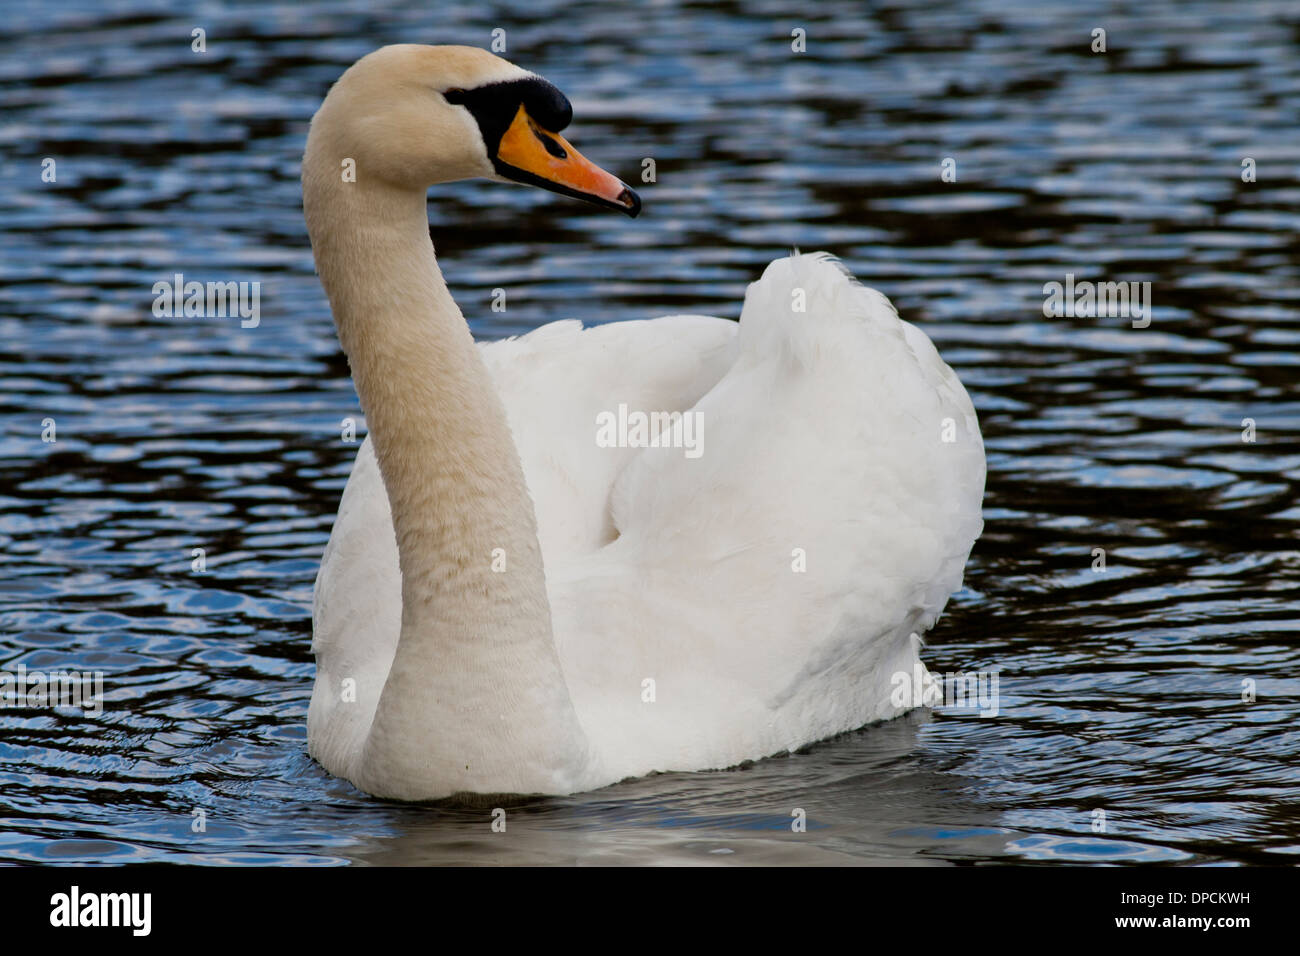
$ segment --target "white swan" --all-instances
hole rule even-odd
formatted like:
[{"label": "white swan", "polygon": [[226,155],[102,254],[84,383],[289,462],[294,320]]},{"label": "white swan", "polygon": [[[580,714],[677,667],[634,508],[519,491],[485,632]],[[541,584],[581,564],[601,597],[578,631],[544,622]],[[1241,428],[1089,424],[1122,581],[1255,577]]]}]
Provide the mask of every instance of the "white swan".
[{"label": "white swan", "polygon": [[[695,315],[581,328],[577,322],[554,322],[518,339],[476,346],[441,276],[427,228],[426,191],[431,184],[473,177],[519,180],[636,214],[641,202],[622,183],[582,158],[558,133],[570,120],[569,102],[546,81],[480,49],[400,45],[373,52],[345,71],[313,119],[303,165],[304,208],[316,262],[369,424],[315,583],[314,642],[318,672],[308,718],[309,751],[326,769],[379,796],[418,801],[465,793],[570,793],[657,771],[723,768],[793,748],[903,712],[890,677],[919,667],[917,634],[930,627],[960,582],[965,561],[980,530],[985,464],[977,420],[966,391],[923,333],[899,319],[886,298],[857,284],[825,253],[776,260],[747,291],[740,323]],[[601,447],[597,417],[624,412],[691,412],[694,418],[649,427],[668,447]]]}]

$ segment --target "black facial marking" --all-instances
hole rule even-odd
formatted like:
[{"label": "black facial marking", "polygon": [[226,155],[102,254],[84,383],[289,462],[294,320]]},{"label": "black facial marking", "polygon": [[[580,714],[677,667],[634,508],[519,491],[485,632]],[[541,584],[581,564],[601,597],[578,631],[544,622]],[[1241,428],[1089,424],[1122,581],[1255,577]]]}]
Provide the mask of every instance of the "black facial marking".
[{"label": "black facial marking", "polygon": [[541,77],[527,77],[519,79],[486,85],[470,90],[448,90],[444,95],[448,102],[465,106],[474,116],[482,133],[489,156],[494,159],[502,137],[522,105],[533,120],[544,130],[558,133],[570,124],[572,117],[571,104],[561,91]]}]

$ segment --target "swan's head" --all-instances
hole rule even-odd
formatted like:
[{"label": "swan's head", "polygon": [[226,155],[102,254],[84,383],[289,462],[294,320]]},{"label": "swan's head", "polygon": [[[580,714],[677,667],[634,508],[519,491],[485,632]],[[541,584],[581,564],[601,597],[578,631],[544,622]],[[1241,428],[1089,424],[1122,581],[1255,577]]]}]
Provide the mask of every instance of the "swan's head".
[{"label": "swan's head", "polygon": [[401,188],[424,189],[432,184],[479,177],[534,185],[636,216],[641,206],[639,197],[620,180],[584,158],[560,134],[573,116],[566,96],[546,80],[486,51],[472,47],[407,45],[386,46],[360,59],[340,77],[313,120],[307,159],[319,154],[322,165],[337,171],[348,158],[354,161],[356,178],[372,177]]}]

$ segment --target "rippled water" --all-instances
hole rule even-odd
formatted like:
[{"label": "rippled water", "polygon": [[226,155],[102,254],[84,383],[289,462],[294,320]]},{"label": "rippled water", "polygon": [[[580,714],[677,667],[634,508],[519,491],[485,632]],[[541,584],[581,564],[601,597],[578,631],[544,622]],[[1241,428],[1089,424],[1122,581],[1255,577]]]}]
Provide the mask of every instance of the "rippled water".
[{"label": "rippled water", "polygon": [[[478,3],[202,4],[186,15],[163,1],[0,5],[0,668],[104,670],[104,713],[0,710],[0,859],[44,861],[339,862],[1294,862],[1300,849],[1300,680],[1300,108],[1300,9],[1290,2],[1148,3],[861,2],[619,5],[542,0],[505,15]],[[491,833],[487,810],[389,805],[330,777],[305,756],[312,581],[356,447],[339,441],[340,419],[360,414],[301,224],[298,166],[308,120],[332,80],[355,58],[389,41],[488,44],[494,27],[506,28],[509,57],[555,81],[575,102],[574,140],[585,153],[630,180],[651,156],[659,174],[637,223],[531,190],[485,183],[435,188],[430,212],[443,269],[479,337],[511,335],[558,317],[600,322],[683,310],[736,316],[745,284],[790,247],[829,249],[927,331],[967,385],[980,414],[990,459],[985,534],[925,656],[935,671],[1000,669],[999,716],[950,707],[911,716],[731,772],[664,775],[512,810],[507,835]],[[153,317],[151,286],[179,271],[189,279],[262,282],[261,322]],[[1043,283],[1075,278],[1152,282],[1153,322],[1043,316]],[[496,286],[513,291],[506,316],[488,308]],[[1108,53],[1091,53],[1092,28],[1106,28]],[[807,810],[808,832],[791,833],[793,807]],[[807,30],[807,53],[791,52],[791,29]],[[942,158],[956,159],[957,182],[940,182]],[[207,53],[191,52],[193,28],[207,30]],[[1257,182],[1242,182],[1242,158],[1256,160]],[[43,158],[56,160],[56,182],[41,181]],[[206,573],[190,568],[196,547],[206,548]]]}]

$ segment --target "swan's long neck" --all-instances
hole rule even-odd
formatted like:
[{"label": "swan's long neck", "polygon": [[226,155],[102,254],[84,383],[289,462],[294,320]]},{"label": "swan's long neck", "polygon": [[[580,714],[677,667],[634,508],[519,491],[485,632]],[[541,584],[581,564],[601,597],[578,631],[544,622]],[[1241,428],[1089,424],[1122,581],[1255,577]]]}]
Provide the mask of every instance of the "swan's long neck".
[{"label": "swan's long neck", "polygon": [[555,650],[535,516],[503,406],[460,312],[444,282],[429,238],[425,194],[372,181],[342,182],[337,158],[310,142],[304,164],[304,206],[318,271],[328,294],[390,502],[402,577],[401,639],[355,780],[371,792],[398,797],[465,791],[564,792],[582,772],[588,755]]}]

